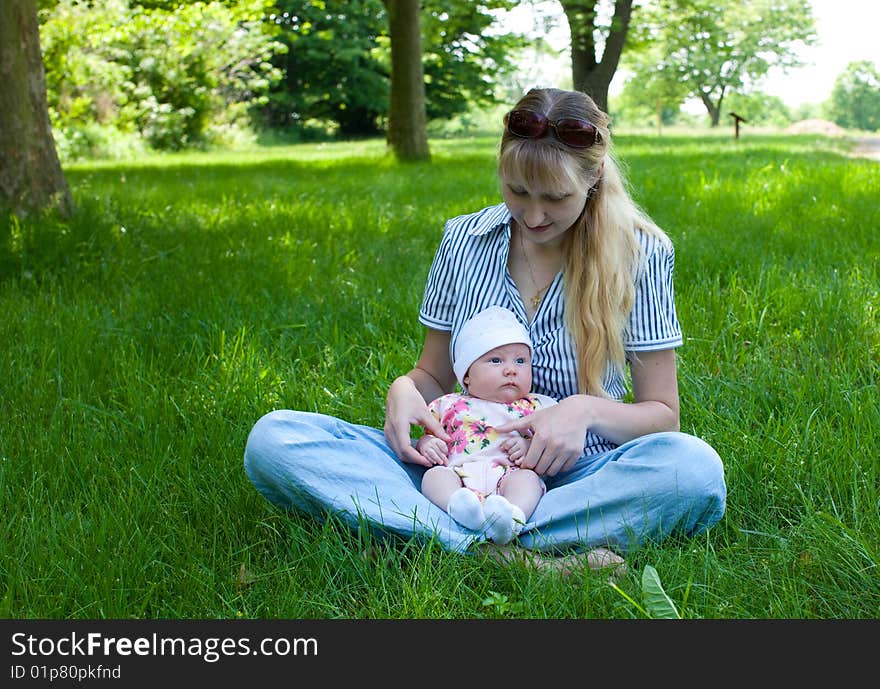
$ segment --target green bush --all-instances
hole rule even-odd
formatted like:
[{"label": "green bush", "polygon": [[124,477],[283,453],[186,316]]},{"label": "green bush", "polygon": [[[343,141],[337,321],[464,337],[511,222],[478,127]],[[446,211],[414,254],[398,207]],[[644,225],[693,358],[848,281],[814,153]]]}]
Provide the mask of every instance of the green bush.
[{"label": "green bush", "polygon": [[842,127],[874,131],[880,130],[880,73],[875,65],[868,61],[850,63],[842,74],[838,76],[830,98],[830,109],[833,120]]},{"label": "green bush", "polygon": [[[68,158],[92,156],[110,147],[96,144],[96,139],[121,142],[126,134],[136,134],[154,149],[173,150],[210,143],[215,132],[241,127],[249,105],[261,102],[272,83],[281,75],[270,63],[272,56],[286,48],[271,38],[272,24],[263,21],[267,0],[238,0],[234,2],[196,2],[167,9],[131,6],[124,0],[60,0],[54,7],[41,10],[41,41],[46,69],[49,114],[60,141],[61,154]],[[112,132],[96,135],[97,129],[108,129]]]}]

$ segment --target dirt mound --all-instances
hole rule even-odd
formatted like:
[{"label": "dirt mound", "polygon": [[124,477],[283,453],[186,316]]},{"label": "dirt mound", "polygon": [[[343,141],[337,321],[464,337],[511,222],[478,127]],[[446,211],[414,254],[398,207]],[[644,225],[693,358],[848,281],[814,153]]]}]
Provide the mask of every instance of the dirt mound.
[{"label": "dirt mound", "polygon": [[846,130],[835,123],[830,121],[819,119],[809,119],[800,121],[789,126],[785,131],[791,134],[820,134],[832,136],[842,136],[846,134]]}]

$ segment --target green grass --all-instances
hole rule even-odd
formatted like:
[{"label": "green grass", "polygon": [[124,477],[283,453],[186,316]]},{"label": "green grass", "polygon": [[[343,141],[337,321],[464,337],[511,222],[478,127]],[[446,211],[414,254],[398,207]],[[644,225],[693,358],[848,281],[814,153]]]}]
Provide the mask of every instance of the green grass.
[{"label": "green grass", "polygon": [[[640,617],[641,611],[597,574],[568,579],[445,552],[434,544],[388,540],[275,510],[259,496],[244,476],[241,456],[250,427],[264,412],[280,407],[316,410],[380,427],[386,386],[415,362],[423,335],[416,316],[428,268],[446,218],[497,202],[493,139],[433,141],[433,163],[401,166],[385,154],[383,142],[298,145],[237,153],[159,156],[134,163],[84,163],[65,170],[81,212],[69,223],[48,218],[0,224],[0,488],[4,509],[0,555],[0,617],[40,618],[305,618]],[[879,163],[845,158],[842,143],[820,137],[620,136],[616,142],[637,198],[675,240],[677,303],[687,342],[679,352],[683,429],[708,439],[723,457],[730,493],[724,521],[698,539],[668,541],[632,554],[619,590],[639,602],[643,567],[655,567],[671,600],[685,618],[870,618],[880,616],[880,390]]]}]

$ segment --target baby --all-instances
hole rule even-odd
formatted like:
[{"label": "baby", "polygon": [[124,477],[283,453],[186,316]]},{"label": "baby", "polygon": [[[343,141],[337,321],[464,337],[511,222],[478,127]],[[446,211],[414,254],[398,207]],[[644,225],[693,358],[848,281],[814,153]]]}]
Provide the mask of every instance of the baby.
[{"label": "baby", "polygon": [[535,472],[518,466],[528,450],[530,440],[516,432],[499,434],[495,427],[555,404],[555,399],[530,392],[532,383],[532,347],[528,332],[511,311],[494,305],[476,314],[462,326],[453,348],[453,369],[464,392],[444,395],[429,403],[429,410],[436,416],[451,439],[449,444],[430,434],[420,437],[416,447],[420,453],[435,465],[423,475],[422,491],[433,503],[446,510],[454,520],[469,529],[481,531],[495,544],[505,544],[517,536],[545,491],[544,482]]}]

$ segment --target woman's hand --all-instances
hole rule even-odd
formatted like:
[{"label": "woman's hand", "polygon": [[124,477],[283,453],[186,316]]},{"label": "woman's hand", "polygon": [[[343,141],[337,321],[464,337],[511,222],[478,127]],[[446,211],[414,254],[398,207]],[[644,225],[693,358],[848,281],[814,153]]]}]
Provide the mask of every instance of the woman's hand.
[{"label": "woman's hand", "polygon": [[384,426],[385,437],[392,449],[402,461],[428,467],[434,466],[435,462],[425,457],[412,446],[410,436],[412,426],[420,426],[427,432],[445,442],[451,440],[439,422],[428,409],[424,399],[412,379],[407,376],[400,376],[394,380],[388,391],[386,399],[386,416]]},{"label": "woman's hand", "polygon": [[588,417],[583,401],[590,398],[576,396],[565,399],[553,406],[539,410],[528,416],[496,427],[497,432],[517,431],[531,436],[530,446],[523,457],[516,463],[519,467],[533,470],[540,475],[552,476],[570,470],[583,454],[583,447],[588,427]]}]

